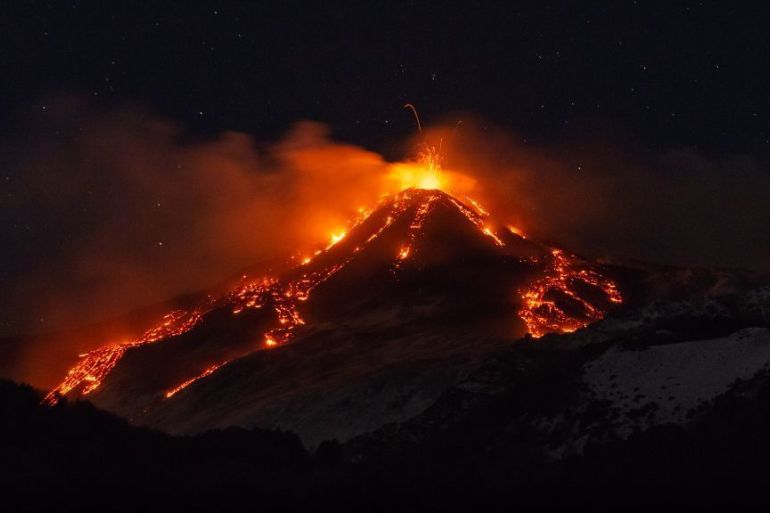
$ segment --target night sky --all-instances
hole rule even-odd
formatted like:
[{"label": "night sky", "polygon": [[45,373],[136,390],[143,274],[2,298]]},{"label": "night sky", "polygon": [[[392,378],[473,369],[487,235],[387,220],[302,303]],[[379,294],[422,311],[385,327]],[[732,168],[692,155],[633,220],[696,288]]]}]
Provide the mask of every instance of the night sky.
[{"label": "night sky", "polygon": [[[248,212],[252,183],[237,173],[262,165],[250,146],[252,140],[275,149],[298,120],[313,120],[329,128],[331,139],[374,151],[393,161],[408,157],[407,138],[415,136],[415,122],[403,104],[414,103],[426,125],[473,119],[484,130],[506,132],[504,148],[518,145],[536,150],[513,164],[551,170],[540,188],[536,172],[529,175],[529,195],[504,194],[491,206],[527,210],[555,240],[585,243],[583,247],[665,263],[767,268],[770,224],[770,65],[770,10],[757,3],[620,1],[616,2],[315,2],[37,2],[6,2],[0,13],[0,177],[2,194],[0,292],[13,307],[0,312],[0,335],[59,326],[48,324],[50,305],[71,304],[79,312],[108,304],[112,315],[212,283],[263,255],[240,242],[265,233],[244,224],[221,240],[227,223],[208,222]],[[200,170],[236,169],[233,179],[219,183]],[[485,171],[515,160],[503,151]],[[570,148],[568,157],[551,157],[549,148]],[[278,226],[285,220],[262,218],[262,225]],[[172,279],[170,267],[187,276]],[[553,186],[569,182],[566,192]]]},{"label": "night sky", "polygon": [[567,137],[589,123],[621,130],[655,148],[690,146],[712,154],[735,153],[765,154],[770,145],[769,13],[760,3],[622,1],[590,3],[584,2],[315,2],[198,2],[152,2],[18,2],[5,4],[0,21],[0,117],[3,136],[12,136],[29,109],[43,109],[48,95],[72,92],[88,94],[107,104],[135,102],[183,123],[189,130],[206,134],[232,128],[265,137],[275,136],[297,119],[316,119],[332,125],[336,137],[387,152],[395,139],[414,129],[410,117],[400,110],[405,101],[416,104],[424,118],[434,120],[467,111],[513,130],[531,140]]}]

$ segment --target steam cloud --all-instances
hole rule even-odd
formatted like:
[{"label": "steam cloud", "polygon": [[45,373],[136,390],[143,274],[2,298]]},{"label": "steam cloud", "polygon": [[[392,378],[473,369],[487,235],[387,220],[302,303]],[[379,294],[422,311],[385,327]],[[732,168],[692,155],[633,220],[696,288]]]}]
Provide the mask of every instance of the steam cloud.
[{"label": "steam cloud", "polygon": [[569,145],[535,146],[508,132],[466,122],[461,136],[450,134],[446,129],[433,136],[455,141],[446,147],[447,159],[461,172],[471,173],[481,186],[476,193],[494,214],[502,217],[537,238],[563,245],[571,250],[593,256],[687,266],[740,268],[764,273],[770,270],[770,174],[766,163],[744,155],[715,160],[693,149],[677,149],[655,154],[607,135]]},{"label": "steam cloud", "polygon": [[[0,279],[5,304],[0,314],[0,333],[45,331],[99,320],[220,282],[247,267],[281,261],[294,251],[312,247],[327,238],[331,227],[343,227],[359,206],[372,206],[388,188],[388,162],[375,152],[330,140],[325,125],[300,121],[278,142],[260,145],[246,134],[229,132],[210,140],[191,141],[179,127],[137,109],[101,110],[86,102],[69,96],[49,104],[46,113],[29,122],[23,135],[0,146],[4,193],[0,237],[5,254]],[[496,215],[523,228],[527,232],[587,254],[611,255],[685,265],[743,267],[770,270],[770,176],[762,163],[744,156],[715,161],[689,149],[656,154],[618,145],[609,148],[600,141],[574,149],[529,146],[508,132],[485,129],[466,121],[458,133],[440,127],[427,132],[430,139],[443,138],[448,169],[475,179],[461,182]]]},{"label": "steam cloud", "polygon": [[353,146],[330,142],[324,125],[300,121],[280,141],[260,148],[248,135],[230,132],[208,141],[189,142],[179,127],[136,110],[101,111],[88,104],[68,98],[49,104],[44,118],[33,121],[26,140],[8,141],[1,150],[5,193],[1,236],[7,254],[0,279],[5,298],[0,333],[39,331],[92,322],[215,284],[246,268],[287,256],[288,252],[322,242],[332,228],[343,226],[360,205],[373,204],[377,199],[387,164],[379,155]]}]

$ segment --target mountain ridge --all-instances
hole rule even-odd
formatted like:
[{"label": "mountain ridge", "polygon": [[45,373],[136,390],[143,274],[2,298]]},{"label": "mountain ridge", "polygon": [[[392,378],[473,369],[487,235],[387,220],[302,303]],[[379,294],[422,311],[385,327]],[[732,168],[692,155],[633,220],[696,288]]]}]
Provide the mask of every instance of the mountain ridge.
[{"label": "mountain ridge", "polygon": [[[571,331],[600,318],[622,300],[614,281],[604,274],[613,271],[560,250],[543,246],[497,223],[475,202],[467,204],[439,190],[406,189],[353,221],[350,228],[279,277],[245,278],[225,295],[210,298],[195,310],[173,314],[161,326],[126,346],[109,346],[95,357],[96,365],[80,369],[64,393],[85,393],[96,405],[141,423],[177,433],[198,432],[213,427],[261,425],[298,431],[311,446],[331,437],[354,437],[385,422],[404,420],[421,412],[448,386],[465,376],[487,351],[514,340],[537,327],[536,337],[551,331]],[[345,418],[365,416],[367,404],[391,404],[352,431]]]}]

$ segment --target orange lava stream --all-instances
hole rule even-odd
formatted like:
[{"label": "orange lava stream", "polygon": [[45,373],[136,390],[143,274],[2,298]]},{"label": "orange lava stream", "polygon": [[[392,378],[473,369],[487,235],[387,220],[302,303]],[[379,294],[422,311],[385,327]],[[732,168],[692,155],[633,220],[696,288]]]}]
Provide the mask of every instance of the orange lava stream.
[{"label": "orange lava stream", "polygon": [[[326,246],[303,258],[295,270],[308,269],[298,277],[287,282],[271,277],[248,279],[244,276],[242,282],[221,298],[210,297],[198,307],[190,310],[175,310],[166,315],[160,323],[134,340],[104,346],[80,355],[80,360],[68,372],[63,381],[44,398],[44,403],[55,404],[60,397],[74,391],[86,395],[97,389],[129,349],[183,334],[195,327],[206,314],[215,308],[227,307],[235,316],[248,309],[273,308],[278,324],[264,333],[261,347],[268,348],[288,343],[299,326],[305,325],[298,306],[308,300],[312,291],[343,268],[367,245],[374,241],[415,203],[411,201],[417,192],[424,195],[417,206],[406,238],[396,254],[392,269],[395,273],[406,260],[414,255],[416,242],[437,200],[445,196],[462,215],[497,246],[505,246],[503,240],[486,224],[487,212],[477,201],[466,197],[472,209],[450,195],[444,196],[439,192],[448,178],[442,174],[440,149],[425,144],[418,161],[393,165],[393,176],[404,188],[393,199],[383,225],[362,244],[354,248],[345,260],[313,272],[310,265],[316,257],[332,250],[350,234],[352,230],[371,217],[372,211],[360,209],[358,218],[345,230],[333,232]],[[519,313],[533,336],[539,337],[551,331],[564,332],[572,331],[603,317],[604,313],[580,297],[574,290],[574,282],[581,281],[604,290],[610,301],[618,303],[623,301],[613,282],[591,270],[577,269],[571,259],[558,250],[554,250],[552,261],[545,271],[546,275],[520,294],[524,304]],[[200,374],[186,380],[165,392],[165,397],[169,399],[197,381],[211,375],[231,362],[233,358],[207,366]],[[576,301],[586,314],[579,319],[564,312],[548,295],[557,291]],[[514,227],[508,227],[511,232],[521,234]]]},{"label": "orange lava stream", "polygon": [[467,196],[465,196],[465,198],[476,209],[480,215],[485,216],[490,216],[489,212],[484,209],[477,201]]},{"label": "orange lava stream", "polygon": [[[232,313],[237,314],[248,308],[260,309],[268,303],[272,304],[278,318],[279,326],[264,333],[264,346],[269,348],[285,344],[289,341],[298,327],[305,324],[298,310],[298,304],[307,300],[314,289],[332,276],[349,263],[362,248],[358,246],[353,248],[351,256],[343,262],[332,265],[320,271],[305,273],[298,279],[291,281],[284,287],[280,281],[273,278],[265,278],[259,281],[248,282],[236,288],[230,295],[230,301],[233,305]],[[426,196],[419,204],[414,217],[410,225],[408,238],[397,255],[394,267],[397,271],[401,262],[411,254],[414,242],[419,235],[426,220],[434,204],[441,196],[437,193]],[[366,240],[366,244],[373,242],[393,223],[396,218],[405,212],[414,193],[414,190],[405,190],[396,196],[382,226]],[[193,383],[212,374],[232,360],[228,360],[208,367],[200,374],[187,380],[166,392],[166,398],[170,398]],[[486,235],[492,237],[499,246],[503,242],[489,230],[485,228],[481,217],[461,203],[452,199],[457,209]],[[353,223],[351,229],[361,224],[371,215],[371,211],[363,211],[361,216]],[[315,255],[328,251],[343,238],[333,238],[330,245]],[[308,261],[303,261],[300,266],[307,265]]]},{"label": "orange lava stream", "polygon": [[165,393],[165,398],[170,398],[179,392],[193,383],[214,373],[221,367],[225,365],[232,360],[227,360],[222,363],[211,365],[200,374],[181,383],[172,389]]},{"label": "orange lava stream", "polygon": [[[578,269],[572,257],[568,256],[561,250],[553,249],[551,262],[545,271],[545,275],[526,289],[520,292],[523,305],[518,313],[526,325],[530,334],[537,339],[550,332],[567,333],[572,332],[604,317],[605,313],[578,295],[575,289],[575,282],[585,283],[601,289],[612,303],[622,303],[622,297],[613,281],[592,270]],[[561,293],[578,303],[584,312],[583,316],[577,317],[566,312],[550,297],[555,293]]]},{"label": "orange lava stream", "polygon": [[479,203],[471,199],[467,198],[471,203],[479,212],[479,215],[461,203],[454,198],[450,196],[450,198],[453,203],[464,216],[470,221],[486,236],[490,237],[498,246],[503,247],[505,246],[504,242],[492,231],[492,229],[484,225],[484,217],[488,216],[488,214]]},{"label": "orange lava stream", "polygon": [[76,389],[80,388],[83,395],[87,395],[98,388],[107,374],[111,371],[129,349],[183,334],[197,324],[210,307],[210,306],[188,311],[176,310],[165,315],[160,324],[150,329],[137,339],[123,343],[104,346],[80,355],[80,359],[75,366],[70,369],[62,382],[47,394],[43,401],[48,404],[55,404],[59,398]]},{"label": "orange lava stream", "polygon": [[[277,316],[279,326],[265,332],[263,341],[266,349],[288,343],[298,326],[306,324],[298,310],[299,303],[309,299],[311,291],[343,268],[354,257],[352,256],[342,263],[334,264],[320,271],[303,273],[301,277],[284,285],[276,278],[265,278],[261,280],[248,282],[235,288],[229,295],[229,302],[233,305],[232,314],[238,314],[248,308],[259,309],[268,304],[272,304]],[[188,379],[166,392],[165,397],[170,398],[197,381],[212,374],[232,361],[231,359],[210,366],[198,375]],[[389,215],[383,227],[366,241],[371,242],[376,238],[394,221]],[[315,255],[328,251],[344,237],[345,233],[338,238],[332,237],[332,243],[322,250]],[[353,227],[357,226],[372,213],[368,211],[361,211],[361,217],[354,222]],[[353,249],[353,255],[360,251],[360,246]],[[306,259],[300,266],[307,265],[310,260]]]},{"label": "orange lava stream", "polygon": [[[176,310],[167,314],[159,325],[149,330],[137,339],[122,343],[105,345],[82,355],[76,365],[69,370],[63,381],[46,396],[44,401],[49,404],[57,402],[59,397],[78,390],[84,396],[97,389],[127,351],[133,348],[183,334],[196,326],[203,316],[216,307],[227,306],[235,316],[247,309],[260,309],[266,306],[273,307],[279,325],[263,333],[263,347],[268,348],[287,343],[298,327],[305,324],[297,306],[308,299],[312,290],[343,268],[363,247],[357,246],[345,261],[317,271],[307,272],[287,283],[271,277],[244,281],[223,297],[218,299],[210,298],[200,307],[188,311]],[[417,188],[424,192],[434,192],[421,199],[409,228],[407,239],[397,253],[394,264],[394,273],[402,262],[414,254],[414,245],[435,202],[441,197],[437,191],[445,187],[448,177],[443,174],[441,148],[425,144],[421,146],[417,161],[393,164],[390,178],[400,183],[401,192],[396,195],[391,204],[391,210],[382,227],[368,238],[365,245],[374,241],[401,215],[413,204],[411,200]],[[467,198],[477,212],[448,196],[459,212],[499,246],[504,246],[503,241],[483,221],[489,215],[476,201]],[[346,230],[333,232],[327,245],[302,259],[298,267],[309,266],[314,258],[333,249],[356,227],[368,219],[372,212],[360,207],[358,217]],[[170,398],[191,384],[215,372],[231,360],[210,365],[198,375],[187,380],[166,392],[166,397]]]},{"label": "orange lava stream", "polygon": [[416,238],[421,231],[425,221],[434,203],[439,195],[430,195],[422,200],[416,211],[415,216],[410,225],[408,237],[406,243],[402,246],[397,255],[397,259],[395,265],[396,270],[400,267],[402,261],[406,259],[412,251],[412,247]]}]

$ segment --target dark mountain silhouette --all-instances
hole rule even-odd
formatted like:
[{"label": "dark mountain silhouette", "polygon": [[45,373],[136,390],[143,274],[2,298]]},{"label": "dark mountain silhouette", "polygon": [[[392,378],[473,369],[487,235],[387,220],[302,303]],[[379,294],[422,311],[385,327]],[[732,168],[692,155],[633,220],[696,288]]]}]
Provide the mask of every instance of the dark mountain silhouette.
[{"label": "dark mountain silhouette", "polygon": [[83,358],[59,389],[65,395],[47,397],[9,382],[0,383],[0,432],[4,498],[18,510],[73,504],[80,509],[137,508],[151,496],[161,496],[165,509],[353,510],[491,510],[573,508],[642,509],[661,504],[698,507],[756,506],[766,504],[767,419],[770,406],[770,288],[747,273],[597,262],[518,236],[458,199],[437,191],[408,190],[354,223],[345,237],[278,277],[249,277],[167,315],[162,323],[122,346],[107,346]]},{"label": "dark mountain silhouette", "polygon": [[[283,275],[268,281],[246,277],[238,288],[206,307],[192,328],[156,342],[129,348],[88,398],[98,406],[130,419],[134,423],[156,427],[172,433],[195,433],[214,428],[256,426],[294,430],[310,448],[329,438],[346,440],[392,422],[402,421],[421,413],[447,388],[459,382],[490,353],[525,335],[528,329],[521,313],[524,303],[521,291],[540,286],[550,294],[542,315],[570,328],[590,321],[599,313],[618,308],[606,288],[605,275],[621,276],[620,270],[583,260],[524,238],[495,224],[491,218],[441,191],[408,189],[356,222],[343,239]],[[539,283],[554,280],[551,289]],[[556,271],[572,275],[553,276]]]}]

